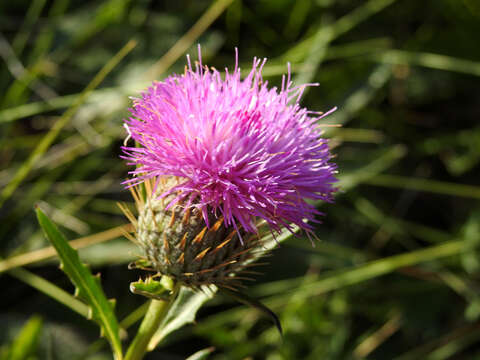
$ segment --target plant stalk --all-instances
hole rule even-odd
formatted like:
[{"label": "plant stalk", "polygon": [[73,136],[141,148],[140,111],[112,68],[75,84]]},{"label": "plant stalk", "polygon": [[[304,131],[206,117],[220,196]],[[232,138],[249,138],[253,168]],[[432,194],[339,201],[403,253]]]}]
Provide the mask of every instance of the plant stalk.
[{"label": "plant stalk", "polygon": [[161,322],[166,315],[170,306],[174,302],[174,295],[170,301],[165,301],[152,299],[142,322],[136,335],[128,349],[124,360],[142,360],[146,353],[148,345],[152,337],[158,329]]}]

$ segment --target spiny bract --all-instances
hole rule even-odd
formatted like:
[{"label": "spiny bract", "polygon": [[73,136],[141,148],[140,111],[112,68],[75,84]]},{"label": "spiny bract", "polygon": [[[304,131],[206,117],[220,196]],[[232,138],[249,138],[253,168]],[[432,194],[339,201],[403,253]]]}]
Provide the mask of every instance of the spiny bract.
[{"label": "spiny bract", "polygon": [[[138,219],[135,219],[126,207],[120,206],[131,220],[135,228],[135,236],[127,235],[132,241],[138,244],[142,252],[141,260],[132,265],[167,276],[184,285],[195,288],[199,288],[203,285],[215,285],[232,289],[240,285],[239,280],[249,279],[243,275],[250,273],[246,268],[254,264],[247,264],[257,258],[265,252],[260,239],[256,234],[248,234],[241,230],[237,232],[233,227],[226,228],[222,218],[216,219],[212,212],[208,220],[213,224],[208,229],[202,216],[201,211],[195,208],[184,210],[180,203],[167,210],[165,209],[167,202],[176,195],[172,194],[165,199],[159,198],[153,194],[153,180],[146,180],[145,185],[146,199],[142,199],[142,190],[139,186],[131,188],[138,212]],[[157,183],[157,193],[171,187],[179,179],[171,178],[162,178]],[[239,234],[243,232],[243,240],[239,241]]]}]

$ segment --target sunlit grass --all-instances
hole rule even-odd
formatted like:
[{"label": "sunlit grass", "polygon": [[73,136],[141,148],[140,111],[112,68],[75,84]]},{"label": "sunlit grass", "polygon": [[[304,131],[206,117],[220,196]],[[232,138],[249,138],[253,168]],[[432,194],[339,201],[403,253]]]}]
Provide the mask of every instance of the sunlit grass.
[{"label": "sunlit grass", "polygon": [[[95,341],[97,333],[79,319],[88,311],[53,267],[58,261],[39,230],[32,207],[40,203],[80,252],[81,259],[101,271],[108,296],[117,298],[122,328],[133,328],[146,311],[139,298],[128,291],[128,284],[140,274],[127,269],[127,263],[135,257],[135,246],[122,237],[126,222],[115,202],[131,200],[120,184],[128,172],[119,155],[125,132],[121,125],[129,103],[152,80],[183,71],[185,52],[196,59],[197,43],[201,43],[204,62],[221,69],[234,63],[234,47],[238,47],[242,71],[249,71],[252,56],[268,57],[263,77],[278,87],[290,61],[294,83],[319,82],[319,87],[309,87],[303,103],[320,112],[339,107],[323,124],[339,163],[339,194],[335,204],[318,205],[326,214],[316,233],[321,240],[312,247],[307,239],[291,235],[260,270],[266,274],[245,291],[260,298],[278,313],[285,331],[283,340],[256,310],[232,304],[220,296],[208,303],[196,324],[164,339],[168,352],[185,357],[212,344],[216,349],[210,359],[387,359],[475,359],[478,354],[480,303],[478,284],[480,261],[476,250],[480,233],[478,170],[478,77],[480,73],[480,51],[477,45],[478,17],[465,2],[442,1],[416,4],[392,0],[346,1],[250,2],[238,0],[188,1],[166,4],[112,0],[74,5],[64,0],[37,0],[20,5],[0,4],[0,157],[1,282],[8,291],[2,312],[9,330],[0,336],[0,357],[27,358],[20,349],[46,354],[52,345],[60,358],[70,350],[83,359],[110,359],[105,340]],[[90,347],[62,348],[62,335],[50,341],[47,329],[61,323],[69,332],[93,339]],[[52,308],[62,307],[60,318]]]}]

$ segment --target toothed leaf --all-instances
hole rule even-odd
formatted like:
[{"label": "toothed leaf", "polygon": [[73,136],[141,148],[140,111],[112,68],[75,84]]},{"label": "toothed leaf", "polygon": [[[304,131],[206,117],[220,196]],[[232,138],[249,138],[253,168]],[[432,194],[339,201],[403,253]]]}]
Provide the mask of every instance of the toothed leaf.
[{"label": "toothed leaf", "polygon": [[145,281],[139,278],[139,281],[130,283],[130,288],[131,292],[150,298],[154,299],[167,301],[170,297],[172,292],[173,284],[171,279],[167,277],[163,276],[160,281],[155,281],[152,277],[148,277]]},{"label": "toothed leaf", "polygon": [[56,250],[60,258],[62,264],[61,268],[67,275],[76,287],[75,294],[89,306],[89,317],[95,321],[100,325],[101,331],[110,343],[116,359],[122,359],[122,352],[119,334],[120,328],[116,317],[113,310],[114,306],[107,299],[101,286],[99,276],[93,276],[89,269],[80,260],[77,251],[72,248],[53,222],[38,208],[36,210],[38,220],[47,238]]},{"label": "toothed leaf", "polygon": [[133,262],[132,262],[128,265],[129,269],[148,269],[152,267],[152,266],[151,262],[145,259],[138,259]]},{"label": "toothed leaf", "polygon": [[108,299],[108,301],[113,310],[115,309],[116,305],[116,299],[114,298],[110,298],[112,299]]}]

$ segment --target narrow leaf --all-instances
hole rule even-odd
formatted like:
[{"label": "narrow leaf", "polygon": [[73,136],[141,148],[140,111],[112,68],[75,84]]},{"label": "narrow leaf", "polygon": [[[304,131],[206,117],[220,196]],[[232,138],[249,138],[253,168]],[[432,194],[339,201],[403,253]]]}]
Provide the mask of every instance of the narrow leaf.
[{"label": "narrow leaf", "polygon": [[76,292],[81,300],[82,300],[90,306],[90,310],[91,318],[100,325],[101,331],[109,341],[112,347],[116,359],[122,359],[122,353],[119,332],[119,327],[112,304],[107,299],[98,280],[92,275],[90,271],[80,260],[77,251],[72,248],[53,222],[37,207],[36,212],[39,223],[48,239],[56,250],[61,260],[61,267],[76,287]]},{"label": "narrow leaf", "polygon": [[221,287],[220,291],[230,297],[242,303],[250,306],[259,310],[270,318],[278,330],[281,336],[283,333],[280,321],[278,317],[275,313],[262,303],[258,300],[248,296],[248,295],[235,291],[229,290]]},{"label": "narrow leaf", "polygon": [[160,324],[159,329],[154,335],[151,340],[148,347],[150,351],[154,349],[162,339],[164,339],[169,334],[187,324],[193,323],[197,312],[202,305],[214,295],[214,290],[209,293],[198,291],[194,291],[183,286],[179,291],[178,295],[162,323]]},{"label": "narrow leaf", "polygon": [[203,349],[199,351],[196,352],[187,358],[186,360],[203,360],[207,359],[208,355],[210,355],[216,349],[213,347],[208,347],[210,348]]},{"label": "narrow leaf", "polygon": [[37,346],[43,323],[42,319],[38,316],[33,315],[23,327],[20,332],[17,336],[10,349],[9,360],[25,360],[29,358],[35,351]]}]

